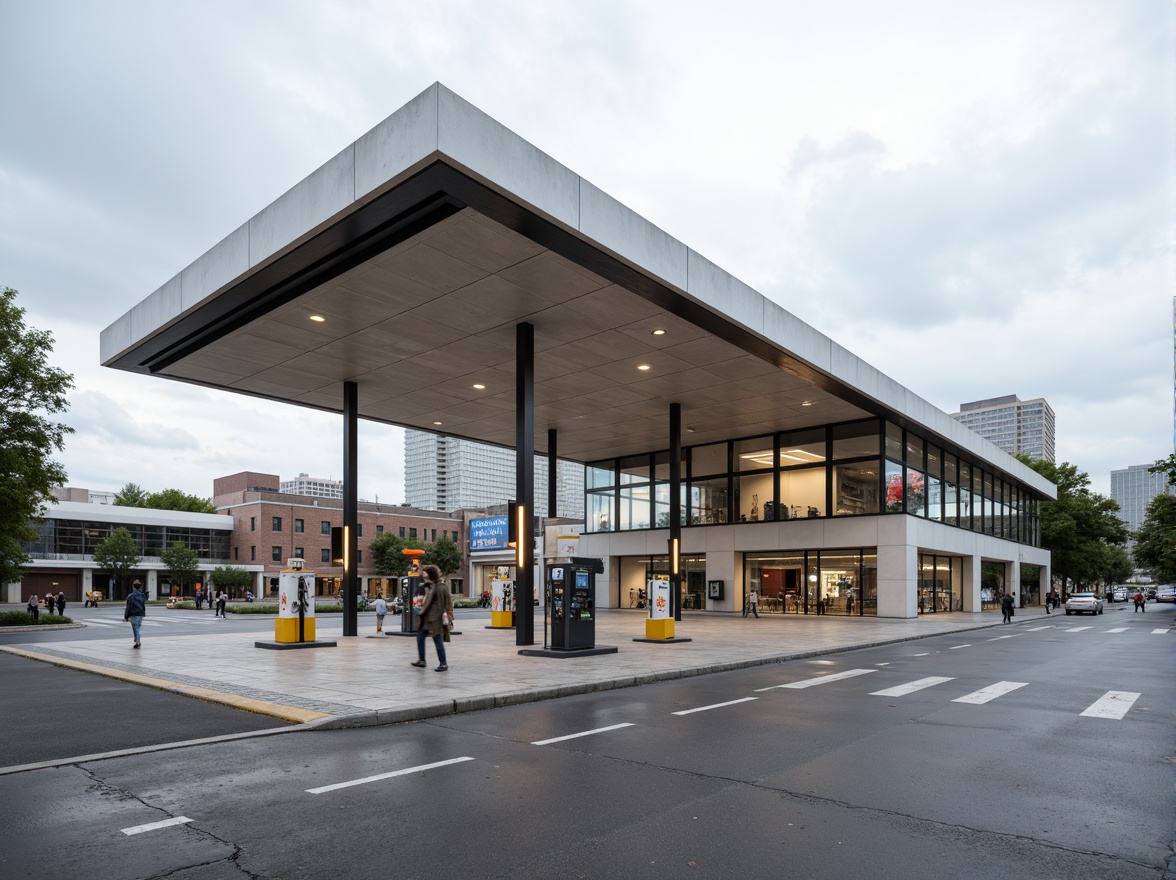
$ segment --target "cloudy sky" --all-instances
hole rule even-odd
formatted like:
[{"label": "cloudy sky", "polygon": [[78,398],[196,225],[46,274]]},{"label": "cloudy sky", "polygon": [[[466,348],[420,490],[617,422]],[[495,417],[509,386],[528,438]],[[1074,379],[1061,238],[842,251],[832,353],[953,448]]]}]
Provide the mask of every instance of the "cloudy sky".
[{"label": "cloudy sky", "polygon": [[[1172,452],[1174,247],[1174,13],[1170,0],[998,0],[946,2],[843,0],[584,2],[580,0],[303,2],[0,0],[0,285],[16,288],[30,324],[55,334],[55,363],[76,376],[68,420],[76,429],[63,456],[71,486],[173,488],[208,497],[214,477],[246,469],[339,478],[342,430],[337,417],[100,368],[98,333],[257,211],[437,80],[529,141],[949,414],[965,401],[1008,394],[1046,398],[1057,413],[1057,459],[1077,464],[1107,494],[1110,470],[1153,461]],[[360,495],[403,501],[402,432],[365,422],[361,426]]]}]

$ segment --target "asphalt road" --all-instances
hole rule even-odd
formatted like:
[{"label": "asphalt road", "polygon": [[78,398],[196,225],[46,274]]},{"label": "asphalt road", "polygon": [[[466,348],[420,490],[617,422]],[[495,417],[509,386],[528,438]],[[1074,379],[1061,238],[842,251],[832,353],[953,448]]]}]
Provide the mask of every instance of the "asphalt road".
[{"label": "asphalt road", "polygon": [[0,776],[0,875],[7,877],[346,878],[384,877],[569,878],[753,877],[1126,880],[1172,878],[1174,707],[1172,608],[1151,609],[1146,616],[1117,612],[1094,618],[1045,617],[1040,625],[990,629],[720,674],[383,728],[308,731]]}]

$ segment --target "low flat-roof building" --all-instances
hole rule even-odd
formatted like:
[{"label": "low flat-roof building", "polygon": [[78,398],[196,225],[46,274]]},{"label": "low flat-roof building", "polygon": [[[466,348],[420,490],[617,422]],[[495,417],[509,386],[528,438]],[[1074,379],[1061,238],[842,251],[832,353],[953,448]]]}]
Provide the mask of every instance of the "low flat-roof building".
[{"label": "low flat-roof building", "polygon": [[[1022,565],[1036,566],[1039,584],[1048,584],[1050,555],[1040,547],[1038,504],[1057,495],[1054,485],[436,83],[202,255],[101,334],[102,362],[108,366],[342,413],[345,494],[354,498],[354,435],[361,418],[516,448],[519,515],[554,509],[535,497],[529,464],[535,452],[587,464],[586,525],[577,553],[604,559],[597,604],[627,608],[649,575],[681,563],[678,606],[735,613],[753,588],[787,612],[872,614],[903,619],[935,611],[980,611],[982,562],[1001,565],[1006,585],[1020,584]],[[532,579],[533,539],[527,534],[518,551],[521,596]],[[519,644],[534,643],[533,620],[517,622]]]}]

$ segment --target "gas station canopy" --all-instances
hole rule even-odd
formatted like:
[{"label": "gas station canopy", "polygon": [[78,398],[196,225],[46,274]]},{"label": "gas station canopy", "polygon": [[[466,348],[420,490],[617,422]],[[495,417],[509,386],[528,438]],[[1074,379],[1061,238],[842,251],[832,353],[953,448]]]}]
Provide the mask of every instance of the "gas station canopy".
[{"label": "gas station canopy", "polygon": [[560,458],[589,461],[667,448],[669,405],[679,402],[688,445],[880,416],[940,438],[945,448],[999,462],[1014,477],[1052,496],[1050,483],[593,186],[442,86],[435,84],[268,206],[101,333],[101,359],[108,366],[330,411],[343,411],[345,382],[357,383],[359,418],[513,447],[516,439],[516,325],[534,325],[535,450],[546,450],[548,429],[556,429]]}]

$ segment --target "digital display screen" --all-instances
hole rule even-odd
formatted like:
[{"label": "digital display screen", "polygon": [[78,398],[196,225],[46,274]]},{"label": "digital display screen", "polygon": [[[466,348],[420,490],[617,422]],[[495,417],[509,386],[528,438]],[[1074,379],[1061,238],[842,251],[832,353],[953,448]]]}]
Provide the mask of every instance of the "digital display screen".
[{"label": "digital display screen", "polygon": [[576,588],[588,588],[589,584],[589,573],[585,571],[576,571],[575,576],[575,584]]}]

